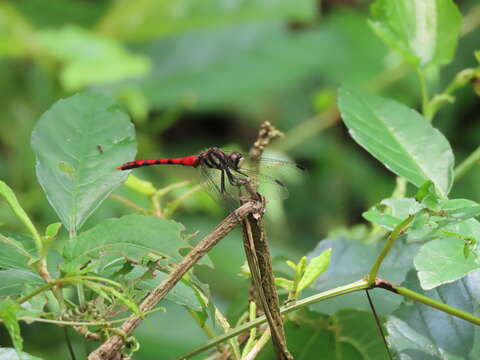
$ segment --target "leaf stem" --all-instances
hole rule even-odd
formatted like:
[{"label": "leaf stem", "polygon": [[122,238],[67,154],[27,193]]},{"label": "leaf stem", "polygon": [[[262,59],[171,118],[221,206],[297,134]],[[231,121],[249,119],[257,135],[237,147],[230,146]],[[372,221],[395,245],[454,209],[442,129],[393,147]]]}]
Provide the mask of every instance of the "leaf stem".
[{"label": "leaf stem", "polygon": [[461,178],[475,165],[480,163],[480,145],[476,150],[469,155],[462,163],[458,165],[454,171],[454,180],[455,182],[459,180]]},{"label": "leaf stem", "polygon": [[[299,309],[314,303],[330,298],[349,293],[369,288],[370,286],[367,281],[362,279],[362,280],[322,292],[298,301],[294,304],[281,307],[280,310],[281,314],[285,314]],[[186,359],[195,355],[233,337],[260,325],[267,321],[265,315],[262,315],[254,320],[237,327],[223,334],[182,356],[178,359]]]},{"label": "leaf stem", "polygon": [[387,239],[386,243],[385,245],[376,259],[369,273],[367,278],[369,284],[374,284],[376,278],[379,271],[381,265],[383,261],[388,254],[392,247],[396,239],[403,233],[410,223],[414,218],[414,215],[409,215],[406,219],[396,226]]},{"label": "leaf stem", "polygon": [[442,311],[456,317],[460,318],[476,325],[480,325],[480,318],[474,315],[446,304],[438,301],[409,289],[399,285],[389,284],[389,286],[380,286],[383,288],[413,300]]},{"label": "leaf stem", "polygon": [[431,122],[432,120],[432,114],[430,110],[430,106],[428,90],[424,72],[421,69],[417,67],[416,70],[418,77],[420,85],[421,90],[422,102],[422,112],[427,121]]}]

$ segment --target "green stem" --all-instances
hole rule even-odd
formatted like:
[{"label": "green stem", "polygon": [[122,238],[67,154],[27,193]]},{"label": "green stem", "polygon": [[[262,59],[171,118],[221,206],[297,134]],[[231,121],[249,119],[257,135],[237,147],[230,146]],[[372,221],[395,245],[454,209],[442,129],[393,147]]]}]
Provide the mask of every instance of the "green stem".
[{"label": "green stem", "polygon": [[[281,314],[285,314],[299,309],[314,303],[330,298],[349,293],[366,289],[370,287],[370,286],[366,280],[362,280],[343,286],[338,287],[309,297],[298,301],[295,304],[281,307],[280,310]],[[220,335],[214,339],[195,349],[189,353],[180,357],[179,359],[185,359],[193,356],[203,351],[242,333],[260,325],[267,321],[264,315],[254,320],[237,327],[225,333]]]},{"label": "green stem", "polygon": [[425,76],[422,70],[418,68],[416,68],[421,90],[422,102],[422,112],[427,121],[431,122],[432,120],[432,114],[430,110],[430,105],[429,100],[428,89],[426,81]]},{"label": "green stem", "polygon": [[391,233],[387,239],[386,243],[384,247],[378,256],[368,275],[368,284],[373,284],[374,283],[381,265],[383,261],[388,254],[392,247],[395,241],[403,232],[414,218],[414,215],[410,215],[403,221],[398,225],[395,228]]},{"label": "green stem", "polygon": [[480,163],[480,146],[472,153],[459,165],[458,165],[454,171],[454,180],[455,182],[459,180],[461,178],[475,165]]},{"label": "green stem", "polygon": [[79,281],[82,280],[96,280],[100,282],[105,282],[121,288],[121,285],[111,280],[99,277],[93,276],[73,276],[75,277],[62,278],[51,281],[36,290],[30,294],[24,297],[17,302],[19,305],[29,300],[40,293],[53,287],[60,284]]},{"label": "green stem", "polygon": [[394,284],[393,288],[397,293],[407,298],[411,299],[442,311],[456,317],[460,318],[476,325],[480,325],[480,318],[475,316],[474,315],[456,308],[450,306],[444,303],[440,302],[428,297],[401,286],[395,286]]}]

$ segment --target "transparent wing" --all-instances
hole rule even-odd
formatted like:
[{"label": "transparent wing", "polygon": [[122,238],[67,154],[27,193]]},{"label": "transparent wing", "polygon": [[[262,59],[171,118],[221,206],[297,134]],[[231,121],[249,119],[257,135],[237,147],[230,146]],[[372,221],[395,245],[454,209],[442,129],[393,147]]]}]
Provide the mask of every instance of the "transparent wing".
[{"label": "transparent wing", "polygon": [[232,210],[236,209],[239,205],[239,201],[238,192],[241,190],[229,184],[227,179],[224,180],[225,186],[222,190],[221,179],[221,171],[215,169],[211,169],[204,166],[200,166],[200,172],[202,176],[202,180],[201,185],[205,190],[215,201],[219,203],[227,209]]},{"label": "transparent wing", "polygon": [[305,167],[296,163],[277,159],[265,158],[262,157],[257,164],[248,163],[241,167],[240,171],[244,174],[256,180],[257,191],[268,198],[273,199],[284,199],[288,197],[289,193],[286,183],[295,182],[305,174]]}]

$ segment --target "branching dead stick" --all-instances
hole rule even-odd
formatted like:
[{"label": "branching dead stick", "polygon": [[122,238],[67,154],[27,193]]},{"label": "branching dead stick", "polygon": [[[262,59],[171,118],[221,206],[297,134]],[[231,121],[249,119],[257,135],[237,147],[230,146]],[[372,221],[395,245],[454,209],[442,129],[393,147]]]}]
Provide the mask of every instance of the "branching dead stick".
[{"label": "branching dead stick", "polygon": [[[256,216],[258,214],[249,214],[243,222],[242,225],[244,240],[244,246],[247,260],[252,276],[254,290],[260,302],[270,327],[273,346],[278,359],[283,360],[290,360],[294,358],[289,352],[287,347],[282,317],[281,317],[278,297],[276,291],[273,272],[265,228],[263,221],[263,214]],[[265,149],[273,139],[283,136],[283,134],[267,121],[262,124],[259,131],[257,139],[248,153],[255,167],[256,165],[258,170],[258,163]],[[251,182],[246,184],[246,189],[250,194],[252,198],[260,197],[253,188],[257,182]]]},{"label": "branching dead stick", "polygon": [[262,218],[249,214],[242,223],[244,239],[244,246],[256,293],[261,301],[261,304],[269,325],[274,349],[279,360],[293,360],[293,356],[288,352],[282,318],[280,312],[278,297],[276,292],[272,267],[264,226]]},{"label": "branching dead stick", "polygon": [[[197,262],[214,246],[232,230],[249,214],[263,212],[263,205],[261,202],[252,200],[245,203],[228,216],[208,235],[199,242],[183,259],[161,284],[154,289],[145,299],[140,306],[141,313],[144,313],[153,309],[166,295],[190,268]],[[125,340],[141,322],[142,318],[138,316],[133,316],[126,320],[119,329],[125,336],[114,335],[104,342],[102,345],[89,355],[88,360],[110,360],[119,358],[119,351],[122,347]]]}]

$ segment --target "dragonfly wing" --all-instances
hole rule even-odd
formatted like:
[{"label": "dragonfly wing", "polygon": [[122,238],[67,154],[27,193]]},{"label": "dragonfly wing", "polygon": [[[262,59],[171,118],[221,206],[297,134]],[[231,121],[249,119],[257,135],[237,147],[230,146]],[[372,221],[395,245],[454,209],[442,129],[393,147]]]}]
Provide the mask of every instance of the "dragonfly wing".
[{"label": "dragonfly wing", "polygon": [[235,189],[229,183],[227,179],[224,180],[225,186],[223,189],[221,184],[222,180],[221,177],[222,172],[217,169],[211,169],[204,166],[200,166],[200,172],[204,181],[201,182],[202,186],[211,197],[217,202],[229,210],[233,210],[239,206],[238,196],[235,196]]}]

